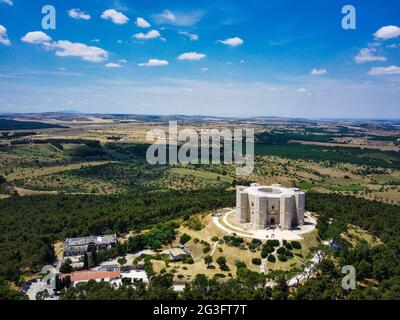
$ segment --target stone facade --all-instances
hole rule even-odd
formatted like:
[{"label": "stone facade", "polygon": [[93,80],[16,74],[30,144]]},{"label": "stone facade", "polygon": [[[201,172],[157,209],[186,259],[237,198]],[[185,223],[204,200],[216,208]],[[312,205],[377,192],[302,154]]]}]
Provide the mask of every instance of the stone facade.
[{"label": "stone facade", "polygon": [[98,252],[104,250],[110,249],[118,244],[118,241],[115,233],[111,235],[92,236],[86,237],[72,238],[68,238],[65,240],[63,252],[65,257],[78,256],[83,255],[88,252]]},{"label": "stone facade", "polygon": [[253,229],[263,229],[270,226],[279,226],[284,230],[289,230],[304,223],[305,197],[305,193],[297,188],[286,188],[276,184],[265,186],[254,183],[249,186],[236,186],[237,196],[236,202],[237,212],[237,218],[239,223],[249,223]]}]

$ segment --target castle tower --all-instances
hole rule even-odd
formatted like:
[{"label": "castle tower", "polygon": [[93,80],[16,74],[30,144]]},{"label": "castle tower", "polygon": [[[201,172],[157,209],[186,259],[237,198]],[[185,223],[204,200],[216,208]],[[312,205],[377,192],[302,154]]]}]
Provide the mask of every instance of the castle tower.
[{"label": "castle tower", "polygon": [[249,222],[249,204],[248,195],[244,190],[247,188],[244,186],[237,186],[236,189],[236,201],[237,217],[237,221],[240,223],[245,223]]}]

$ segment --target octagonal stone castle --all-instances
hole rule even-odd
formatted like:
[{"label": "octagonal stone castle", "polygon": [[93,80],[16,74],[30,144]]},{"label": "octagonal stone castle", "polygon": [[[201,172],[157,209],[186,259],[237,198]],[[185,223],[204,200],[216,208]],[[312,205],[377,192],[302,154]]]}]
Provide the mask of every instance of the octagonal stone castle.
[{"label": "octagonal stone castle", "polygon": [[273,184],[269,186],[264,186],[253,182],[250,186],[236,186],[236,192],[237,196],[236,199],[237,217],[238,223],[245,224],[250,224],[250,227],[257,230],[264,229],[270,226],[279,226],[284,230],[290,230],[299,225],[304,224],[305,198],[305,193],[297,188],[285,188],[278,184]]}]

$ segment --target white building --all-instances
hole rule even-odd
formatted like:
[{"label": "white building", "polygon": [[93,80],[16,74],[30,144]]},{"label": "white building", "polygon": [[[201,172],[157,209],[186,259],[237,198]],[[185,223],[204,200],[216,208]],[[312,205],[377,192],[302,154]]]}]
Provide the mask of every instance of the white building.
[{"label": "white building", "polygon": [[252,229],[263,229],[270,226],[278,225],[284,230],[289,230],[298,225],[302,225],[304,221],[305,199],[305,193],[297,188],[285,188],[278,184],[273,184],[269,186],[265,186],[254,183],[249,187],[245,186],[237,186],[237,197],[236,201],[237,213],[237,218],[239,223],[250,223]]}]

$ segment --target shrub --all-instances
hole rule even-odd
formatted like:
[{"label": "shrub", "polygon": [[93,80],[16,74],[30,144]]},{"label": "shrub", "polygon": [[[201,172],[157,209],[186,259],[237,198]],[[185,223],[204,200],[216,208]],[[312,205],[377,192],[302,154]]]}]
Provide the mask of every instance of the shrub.
[{"label": "shrub", "polygon": [[203,246],[203,253],[207,253],[212,250],[211,249],[210,245],[207,245]]},{"label": "shrub", "polygon": [[271,240],[267,240],[266,245],[268,246],[275,247],[279,246],[279,240],[273,239],[275,240],[269,239]]},{"label": "shrub", "polygon": [[252,261],[253,264],[256,265],[261,265],[261,259],[259,258],[253,258]]},{"label": "shrub", "polygon": [[278,258],[281,262],[286,262],[288,259],[286,255],[280,254],[279,253]]},{"label": "shrub", "polygon": [[262,249],[261,253],[261,257],[264,258],[265,258],[271,253],[274,251],[274,248],[269,246],[264,246]]},{"label": "shrub", "polygon": [[302,247],[300,242],[296,241],[291,241],[291,244],[294,249],[301,249]]},{"label": "shrub", "polygon": [[287,250],[286,251],[285,247],[280,247],[277,249],[277,253],[280,255],[284,255],[285,254]]},{"label": "shrub", "polygon": [[193,258],[191,257],[183,257],[182,259],[182,263],[187,264],[193,264],[194,262]]},{"label": "shrub", "polygon": [[293,249],[292,245],[288,242],[287,241],[284,245],[288,250],[292,250]]},{"label": "shrub", "polygon": [[274,263],[276,262],[276,259],[274,255],[269,255],[267,259],[269,262]]},{"label": "shrub", "polygon": [[210,239],[214,242],[216,242],[220,239],[216,236],[214,236]]},{"label": "shrub", "polygon": [[123,265],[127,263],[127,262],[126,258],[122,257],[118,259],[117,262],[121,265]]},{"label": "shrub", "polygon": [[180,237],[180,243],[183,245],[189,241],[190,239],[191,241],[191,237],[185,233]]},{"label": "shrub", "polygon": [[288,250],[287,249],[285,255],[286,255],[288,259],[292,258],[294,255],[292,251]]},{"label": "shrub", "polygon": [[239,260],[237,260],[235,261],[235,265],[238,269],[242,268],[246,268],[247,267],[245,263]]}]

